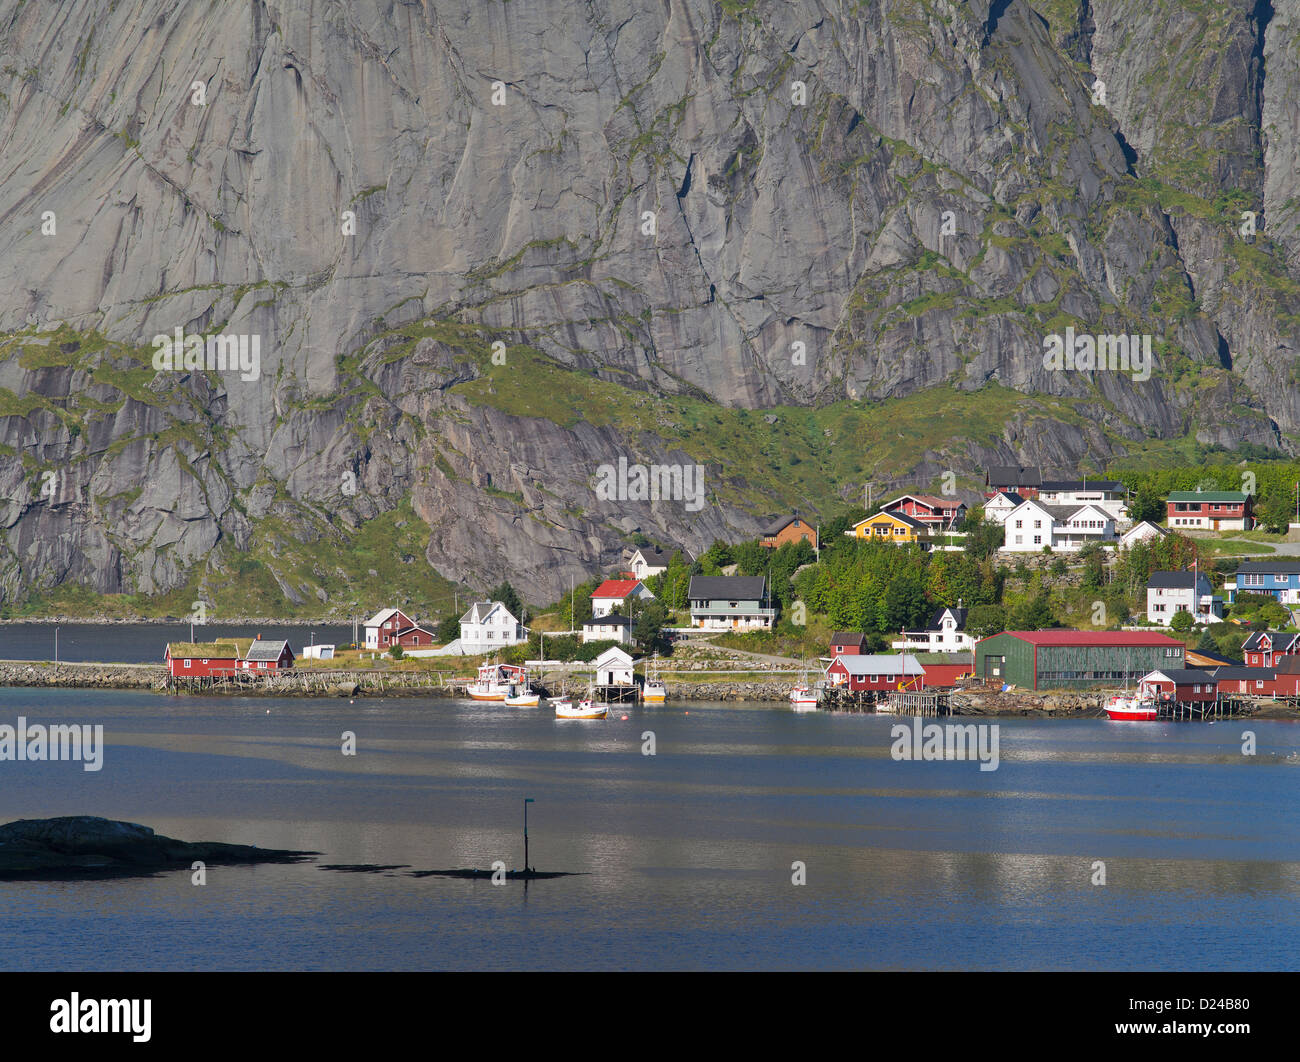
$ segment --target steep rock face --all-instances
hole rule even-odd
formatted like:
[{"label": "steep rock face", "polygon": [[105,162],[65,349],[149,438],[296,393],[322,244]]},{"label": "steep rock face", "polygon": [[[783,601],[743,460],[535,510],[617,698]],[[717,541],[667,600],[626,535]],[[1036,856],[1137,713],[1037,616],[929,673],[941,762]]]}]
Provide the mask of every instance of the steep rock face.
[{"label": "steep rock face", "polygon": [[[592,477],[611,460],[690,464],[700,459],[653,431],[507,411],[480,400],[488,342],[526,346],[637,395],[698,396],[737,408],[901,398],[938,384],[973,392],[992,384],[1070,401],[1078,420],[1009,417],[1001,441],[913,455],[914,477],[995,458],[1067,468],[1149,436],[1287,447],[1300,424],[1295,368],[1299,314],[1299,0],[1218,5],[1162,0],[1137,13],[1120,2],[888,0],[870,4],[612,0],[609,4],[262,0],[246,5],[82,0],[56,5],[0,0],[0,354],[0,596],[71,581],[105,592],[170,590],[213,559],[256,546],[273,520],[307,540],[331,527],[344,537],[408,499],[431,530],[426,557],[443,574],[481,587],[508,575],[538,601],[613,560],[631,530],[699,550],[714,537],[755,531],[762,500],[715,463],[704,508],[597,499]],[[1045,338],[1071,325],[1079,332],[1152,336],[1153,373],[1052,371],[1043,360]],[[175,331],[258,336],[259,373],[152,372],[153,337]],[[402,344],[394,331],[428,319],[479,328],[476,354],[451,340]],[[1240,211],[1260,213],[1260,236],[1239,234]]]}]

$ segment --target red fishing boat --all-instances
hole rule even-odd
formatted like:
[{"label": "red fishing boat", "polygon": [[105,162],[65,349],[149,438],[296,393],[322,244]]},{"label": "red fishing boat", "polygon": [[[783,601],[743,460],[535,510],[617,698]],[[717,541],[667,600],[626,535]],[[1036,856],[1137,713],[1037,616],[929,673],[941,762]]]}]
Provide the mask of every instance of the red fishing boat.
[{"label": "red fishing boat", "polygon": [[1108,716],[1111,720],[1134,721],[1155,721],[1158,717],[1158,704],[1152,697],[1126,693],[1112,695],[1103,706]]}]

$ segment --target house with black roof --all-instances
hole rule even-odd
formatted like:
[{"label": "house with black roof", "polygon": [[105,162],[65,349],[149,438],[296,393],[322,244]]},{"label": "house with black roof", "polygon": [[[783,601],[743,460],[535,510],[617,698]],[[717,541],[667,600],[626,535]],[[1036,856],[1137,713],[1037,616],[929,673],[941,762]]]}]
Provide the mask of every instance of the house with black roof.
[{"label": "house with black roof", "polygon": [[776,610],[768,605],[766,579],[760,576],[692,576],[688,591],[692,626],[708,630],[745,630],[769,629],[773,626]]},{"label": "house with black roof", "polygon": [[965,653],[973,652],[976,640],[965,631],[968,609],[961,607],[956,607],[940,607],[934,611],[926,628],[920,631],[904,631],[901,638],[892,642],[893,648],[899,650],[916,650],[924,652]]},{"label": "house with black roof", "polygon": [[1168,627],[1179,612],[1190,612],[1195,623],[1214,623],[1223,618],[1223,597],[1214,595],[1211,583],[1205,574],[1191,571],[1158,571],[1152,573],[1147,584],[1147,620]]}]

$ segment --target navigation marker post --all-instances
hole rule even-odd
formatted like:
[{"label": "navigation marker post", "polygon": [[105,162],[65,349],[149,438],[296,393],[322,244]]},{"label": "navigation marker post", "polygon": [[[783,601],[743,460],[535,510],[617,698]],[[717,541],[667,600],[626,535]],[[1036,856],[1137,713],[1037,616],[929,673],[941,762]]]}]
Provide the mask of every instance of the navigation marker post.
[{"label": "navigation marker post", "polygon": [[529,871],[528,840],[527,824],[528,810],[528,805],[534,802],[534,798],[524,798],[524,848],[525,852],[524,867],[525,876]]}]

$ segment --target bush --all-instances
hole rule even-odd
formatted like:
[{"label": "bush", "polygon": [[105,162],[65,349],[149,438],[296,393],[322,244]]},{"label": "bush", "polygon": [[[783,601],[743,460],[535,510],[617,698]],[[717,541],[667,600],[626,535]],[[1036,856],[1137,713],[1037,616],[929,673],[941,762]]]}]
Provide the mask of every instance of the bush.
[{"label": "bush", "polygon": [[404,656],[404,650],[400,644],[394,644],[387,653],[393,660],[401,660]]},{"label": "bush", "polygon": [[1189,611],[1184,610],[1176,613],[1172,618],[1170,624],[1171,630],[1180,633],[1185,633],[1191,629],[1194,623],[1192,615]]}]

